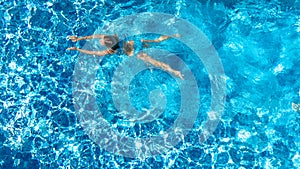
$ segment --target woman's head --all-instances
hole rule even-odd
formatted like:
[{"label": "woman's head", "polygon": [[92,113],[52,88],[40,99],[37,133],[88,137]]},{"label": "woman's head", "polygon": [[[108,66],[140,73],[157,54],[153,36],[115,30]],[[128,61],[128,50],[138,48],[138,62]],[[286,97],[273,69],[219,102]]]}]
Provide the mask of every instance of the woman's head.
[{"label": "woman's head", "polygon": [[107,47],[107,48],[111,48],[117,45],[118,45],[119,41],[119,39],[117,35],[112,35],[114,36],[108,35],[106,36],[104,36],[104,38],[100,40],[100,44]]}]

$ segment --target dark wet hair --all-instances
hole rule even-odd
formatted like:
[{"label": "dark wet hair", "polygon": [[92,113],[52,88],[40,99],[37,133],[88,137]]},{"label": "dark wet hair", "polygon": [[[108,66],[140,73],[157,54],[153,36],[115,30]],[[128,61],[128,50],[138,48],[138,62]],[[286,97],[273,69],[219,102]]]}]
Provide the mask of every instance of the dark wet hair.
[{"label": "dark wet hair", "polygon": [[118,50],[116,49],[120,48],[119,43],[119,37],[118,39],[117,35],[110,36],[110,35],[108,36],[104,36],[104,43],[107,48],[111,48],[113,50]]}]

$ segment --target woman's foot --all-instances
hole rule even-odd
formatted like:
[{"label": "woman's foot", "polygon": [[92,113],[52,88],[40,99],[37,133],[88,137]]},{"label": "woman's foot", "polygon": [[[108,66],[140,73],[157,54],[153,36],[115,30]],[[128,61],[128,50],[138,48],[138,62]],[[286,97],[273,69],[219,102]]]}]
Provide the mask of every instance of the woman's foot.
[{"label": "woman's foot", "polygon": [[71,42],[77,42],[78,41],[78,37],[76,36],[70,36],[67,38],[73,41]]},{"label": "woman's foot", "polygon": [[147,43],[143,42],[142,45],[143,43],[143,48],[149,48],[151,46]]},{"label": "woman's foot", "polygon": [[292,109],[297,112],[300,112],[300,102],[299,104],[293,103],[292,104]]},{"label": "woman's foot", "polygon": [[181,35],[177,33],[178,34],[174,34],[172,37],[178,38],[182,36]]},{"label": "woman's foot", "polygon": [[69,47],[71,48],[67,48],[67,50],[77,50],[77,48],[75,47]]}]

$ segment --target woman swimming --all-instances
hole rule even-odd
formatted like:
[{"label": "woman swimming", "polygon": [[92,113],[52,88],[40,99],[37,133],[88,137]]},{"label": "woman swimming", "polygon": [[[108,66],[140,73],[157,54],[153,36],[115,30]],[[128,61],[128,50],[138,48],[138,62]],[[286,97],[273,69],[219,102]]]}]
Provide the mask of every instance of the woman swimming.
[{"label": "woman swimming", "polygon": [[[73,36],[68,37],[72,42],[76,42],[80,40],[95,39],[99,38],[100,40],[100,44],[107,47],[107,49],[106,50],[98,51],[91,51],[78,48],[74,47],[69,48],[66,50],[76,50],[85,54],[100,56],[104,56],[110,54],[114,54],[120,47],[120,43],[119,39],[117,35],[107,35],[98,34],[94,35],[81,37]],[[133,54],[133,49],[134,41],[128,41],[127,43],[126,41],[123,47],[124,48],[126,49],[126,53],[128,56],[132,56]]]},{"label": "woman swimming", "polygon": [[[68,37],[72,42],[76,42],[80,40],[95,39],[100,39],[99,41],[101,45],[107,47],[107,49],[100,51],[91,51],[82,49],[75,47],[68,48],[67,50],[76,50],[85,54],[100,56],[103,56],[111,54],[116,54],[117,50],[121,48],[120,46],[122,46],[122,50],[128,57],[133,56],[134,52],[134,41],[132,40],[126,41],[121,44],[117,35],[112,35],[96,34],[94,35],[81,37],[73,36]],[[158,61],[154,59],[150,56],[143,52],[140,52],[137,57],[146,63],[149,63],[156,67],[160,68],[165,71],[169,72],[178,77],[184,80],[183,76],[180,71],[175,70],[171,68],[168,64]],[[168,36],[164,35],[156,39],[152,40],[146,40],[142,39],[141,42],[142,42],[144,47],[148,47],[150,45],[147,43],[158,43],[166,40],[171,38],[173,36]],[[179,34],[175,34],[173,37],[178,37],[181,36]]]}]

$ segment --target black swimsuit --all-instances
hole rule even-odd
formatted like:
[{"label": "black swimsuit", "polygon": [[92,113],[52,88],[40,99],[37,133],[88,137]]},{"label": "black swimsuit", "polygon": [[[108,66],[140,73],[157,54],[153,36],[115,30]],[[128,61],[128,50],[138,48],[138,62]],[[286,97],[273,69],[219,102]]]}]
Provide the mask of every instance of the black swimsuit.
[{"label": "black swimsuit", "polygon": [[110,48],[115,51],[116,50],[120,48],[119,42],[115,44]]},{"label": "black swimsuit", "polygon": [[106,47],[112,49],[110,50],[116,51],[121,48],[123,48],[123,53],[131,52],[131,51],[135,48],[124,41],[125,40],[120,41],[119,38],[115,35],[106,35],[108,36],[104,36],[105,44]]}]

